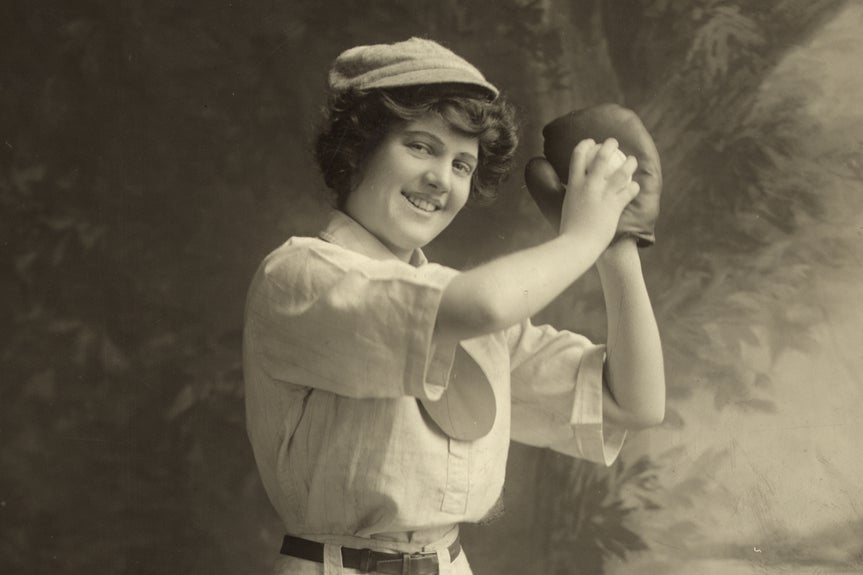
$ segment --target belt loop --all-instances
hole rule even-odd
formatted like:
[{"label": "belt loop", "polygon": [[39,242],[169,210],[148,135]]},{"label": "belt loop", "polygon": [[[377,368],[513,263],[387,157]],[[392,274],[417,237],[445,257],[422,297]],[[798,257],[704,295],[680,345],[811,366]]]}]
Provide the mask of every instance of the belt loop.
[{"label": "belt loop", "polygon": [[448,547],[444,546],[436,550],[438,562],[438,571],[439,575],[452,575],[453,571],[451,564],[451,559]]},{"label": "belt loop", "polygon": [[372,556],[372,549],[364,548],[359,550],[358,556],[359,560],[359,565],[357,570],[364,573],[370,573],[373,569],[371,558]]},{"label": "belt loop", "polygon": [[342,552],[340,545],[325,543],[324,545],[323,570],[323,575],[343,575]]},{"label": "belt loop", "polygon": [[402,568],[401,575],[411,575],[410,568],[410,564],[411,556],[407,553],[402,554]]}]

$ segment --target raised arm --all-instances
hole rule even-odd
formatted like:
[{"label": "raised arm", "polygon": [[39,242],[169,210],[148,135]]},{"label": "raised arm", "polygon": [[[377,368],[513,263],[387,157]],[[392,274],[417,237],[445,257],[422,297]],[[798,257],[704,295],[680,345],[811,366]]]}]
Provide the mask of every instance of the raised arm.
[{"label": "raised arm", "polygon": [[603,409],[604,419],[630,429],[637,429],[658,425],[664,419],[665,401],[665,387],[664,366],[659,333],[643,277],[638,250],[633,237],[624,237],[612,244],[597,261],[606,304],[608,328]]},{"label": "raised arm", "polygon": [[638,183],[629,181],[636,166],[636,160],[630,157],[619,169],[614,170],[612,160],[618,143],[611,139],[603,143],[596,155],[591,159],[596,143],[587,139],[573,149],[571,166],[558,237],[538,246],[513,253],[458,275],[448,285],[443,294],[435,328],[437,336],[445,340],[462,340],[500,330],[532,316],[547,305],[593,265],[612,240],[622,210],[638,192]]}]

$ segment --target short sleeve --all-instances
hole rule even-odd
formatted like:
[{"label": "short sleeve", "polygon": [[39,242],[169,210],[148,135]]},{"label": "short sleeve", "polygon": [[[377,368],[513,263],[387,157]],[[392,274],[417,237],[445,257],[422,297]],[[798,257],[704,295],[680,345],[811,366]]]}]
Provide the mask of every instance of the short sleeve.
[{"label": "short sleeve", "polygon": [[603,422],[603,368],[605,356],[605,346],[594,344],[581,335],[547,326],[533,326],[528,320],[508,330],[507,335],[510,348],[512,372],[512,439],[522,443],[549,448],[567,455],[610,466],[616,459],[626,436],[626,430]]},{"label": "short sleeve", "polygon": [[457,271],[434,264],[416,267],[397,260],[376,260],[314,238],[298,238],[288,242],[265,259],[252,282],[246,305],[246,336],[252,351],[250,355],[271,378],[356,398],[413,396],[435,400],[441,396],[448,380],[455,348],[438,344],[434,336],[434,326],[443,291]]}]

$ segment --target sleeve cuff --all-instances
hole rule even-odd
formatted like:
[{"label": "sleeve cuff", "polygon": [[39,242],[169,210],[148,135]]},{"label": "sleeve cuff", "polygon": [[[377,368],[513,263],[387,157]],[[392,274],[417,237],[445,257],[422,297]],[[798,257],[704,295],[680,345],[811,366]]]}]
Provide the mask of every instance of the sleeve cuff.
[{"label": "sleeve cuff", "polygon": [[423,311],[419,315],[413,348],[415,352],[412,372],[406,379],[410,388],[406,392],[421,399],[436,401],[442,397],[449,381],[454,359],[457,343],[443,344],[434,337],[436,319],[444,289],[456,274],[457,270],[434,264],[427,264],[425,268],[429,282],[439,288],[431,293],[430,299],[419,306]]},{"label": "sleeve cuff", "polygon": [[595,346],[585,351],[580,363],[576,379],[570,423],[573,434],[567,441],[559,442],[549,446],[554,450],[575,457],[610,466],[618,457],[626,436],[626,430],[609,425],[604,425],[602,413],[603,397],[603,367],[605,359],[605,346]]}]

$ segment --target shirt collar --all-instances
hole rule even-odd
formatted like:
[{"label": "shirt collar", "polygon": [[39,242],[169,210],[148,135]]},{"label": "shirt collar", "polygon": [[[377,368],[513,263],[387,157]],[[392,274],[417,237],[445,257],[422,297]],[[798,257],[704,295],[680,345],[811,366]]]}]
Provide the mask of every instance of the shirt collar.
[{"label": "shirt collar", "polygon": [[[318,234],[321,239],[339,246],[362,254],[376,260],[399,259],[396,255],[362,225],[342,211],[335,210],[331,212],[329,221],[325,229]],[[426,264],[427,260],[421,249],[414,249],[409,262],[415,268]]]}]

